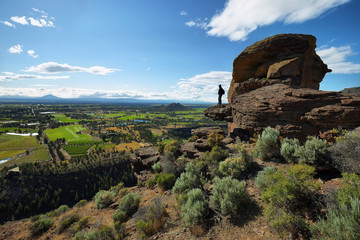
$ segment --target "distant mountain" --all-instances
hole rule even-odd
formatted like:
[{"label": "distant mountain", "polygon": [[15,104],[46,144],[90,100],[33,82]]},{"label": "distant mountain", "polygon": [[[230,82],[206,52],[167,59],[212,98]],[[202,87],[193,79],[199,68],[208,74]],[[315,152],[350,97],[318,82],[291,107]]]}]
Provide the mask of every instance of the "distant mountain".
[{"label": "distant mountain", "polygon": [[344,90],[340,91],[342,94],[349,95],[354,95],[360,97],[360,87],[354,87],[352,88],[345,88]]},{"label": "distant mountain", "polygon": [[37,99],[48,100],[61,100],[62,98],[57,97],[53,95],[49,94],[50,95],[46,95],[42,97],[37,98]]},{"label": "distant mountain", "polygon": [[181,103],[172,103],[166,106],[165,105],[154,107],[155,112],[156,111],[165,112],[184,111],[191,111],[195,110],[190,107],[185,106],[180,104]]}]

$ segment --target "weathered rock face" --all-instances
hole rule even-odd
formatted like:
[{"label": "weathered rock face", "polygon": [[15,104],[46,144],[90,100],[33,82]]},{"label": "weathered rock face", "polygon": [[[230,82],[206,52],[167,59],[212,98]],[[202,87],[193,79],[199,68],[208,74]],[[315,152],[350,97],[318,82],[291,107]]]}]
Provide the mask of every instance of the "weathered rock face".
[{"label": "weathered rock face", "polygon": [[130,161],[132,165],[135,172],[146,169],[150,169],[153,164],[159,161],[160,157],[160,153],[158,151],[157,147],[143,147],[145,148],[140,148],[135,151],[135,154]]},{"label": "weathered rock face", "polygon": [[[205,115],[215,120],[225,120],[229,121],[229,132],[233,132],[240,128],[243,131],[247,131],[251,134],[255,132],[260,131],[269,126],[277,128],[283,136],[294,137],[304,140],[309,135],[318,135],[320,131],[335,128],[339,126],[346,128],[354,128],[360,125],[360,98],[353,96],[346,96],[336,92],[328,92],[305,88],[295,89],[283,84],[276,84],[267,86],[236,96],[231,104],[222,107],[216,106],[209,108],[205,111]],[[231,111],[231,115],[225,115],[224,113],[229,114]],[[215,114],[218,112],[222,114]]]},{"label": "weathered rock face", "polygon": [[326,73],[330,71],[315,51],[316,45],[316,38],[310,35],[296,34],[281,34],[267,38],[252,45],[247,48],[234,60],[233,67],[233,78],[228,93],[228,99],[229,103],[233,102],[236,96],[256,89],[261,87],[279,83],[285,84],[295,88],[306,88],[319,89],[319,85]]}]

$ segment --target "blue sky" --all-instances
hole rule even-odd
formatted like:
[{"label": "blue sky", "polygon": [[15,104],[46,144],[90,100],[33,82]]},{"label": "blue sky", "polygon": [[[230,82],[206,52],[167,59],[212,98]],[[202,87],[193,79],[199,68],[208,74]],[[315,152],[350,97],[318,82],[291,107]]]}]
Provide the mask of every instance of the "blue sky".
[{"label": "blue sky", "polygon": [[1,0],[0,5],[0,96],[9,95],[31,96],[35,97],[51,94],[62,98],[81,97],[128,97],[144,99],[217,102],[217,84],[223,84],[226,91],[231,81],[232,64],[235,57],[255,42],[276,34],[285,33],[296,33],[311,34],[317,37],[317,52],[333,72],[326,75],[319,89],[337,91],[350,87],[360,87],[360,0],[214,0],[184,0],[180,1],[158,0],[77,0]]}]

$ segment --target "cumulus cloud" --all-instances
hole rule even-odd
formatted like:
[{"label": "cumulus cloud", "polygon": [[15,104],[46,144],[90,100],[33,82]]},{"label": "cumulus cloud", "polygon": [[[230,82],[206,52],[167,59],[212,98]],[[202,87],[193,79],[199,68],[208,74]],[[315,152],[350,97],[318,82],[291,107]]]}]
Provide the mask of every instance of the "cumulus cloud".
[{"label": "cumulus cloud", "polygon": [[223,10],[211,18],[210,22],[199,25],[189,22],[188,26],[197,26],[207,30],[207,34],[211,36],[226,37],[233,41],[246,40],[249,34],[260,27],[272,24],[276,22],[284,22],[285,24],[300,23],[316,18],[334,8],[351,1],[352,0],[294,0],[290,1],[286,0],[250,0],[228,0]]},{"label": "cumulus cloud", "polygon": [[[34,8],[31,9],[35,12],[35,15],[40,15],[35,18],[35,17],[20,16],[22,17],[17,16],[13,16],[9,19],[15,23],[23,25],[29,25],[39,27],[55,27],[54,22],[55,18],[54,17],[50,17],[45,11]],[[8,21],[2,21],[2,23],[11,27],[15,27],[16,26]]]},{"label": "cumulus cloud", "polygon": [[353,50],[352,52],[351,46],[347,45],[343,46],[337,47],[320,47],[317,51],[317,53],[328,66],[331,70],[332,68],[332,73],[345,74],[360,73],[360,64],[347,61],[347,58],[352,55],[354,55]]},{"label": "cumulus cloud", "polygon": [[47,63],[43,63],[36,66],[32,66],[26,69],[25,72],[33,72],[47,74],[53,74],[65,72],[85,72],[93,74],[102,75],[106,75],[112,73],[116,71],[121,71],[120,69],[116,69],[108,68],[101,66],[93,66],[88,68],[76,66],[72,66],[66,63],[62,64],[55,62],[45,62]]},{"label": "cumulus cloud", "polygon": [[8,49],[8,52],[16,54],[21,54],[19,53],[23,52],[22,45],[18,44],[14,46],[13,46]]},{"label": "cumulus cloud", "polygon": [[11,27],[16,28],[16,26],[8,21],[0,21],[0,23],[2,23],[7,26]]},{"label": "cumulus cloud", "polygon": [[70,77],[68,76],[45,76],[41,75],[23,74],[18,74],[10,72],[3,72],[3,75],[0,75],[0,81],[5,81],[24,80],[51,80],[66,79]]},{"label": "cumulus cloud", "polygon": [[232,73],[225,71],[213,71],[206,73],[193,76],[194,77],[180,79],[180,80],[177,84],[182,95],[186,95],[186,99],[198,99],[204,101],[211,101],[217,97],[218,84],[221,84],[224,89],[228,89],[232,78]]},{"label": "cumulus cloud", "polygon": [[28,50],[27,52],[29,56],[34,57],[32,58],[36,58],[40,56],[38,55],[36,55],[34,50]]},{"label": "cumulus cloud", "polygon": [[14,16],[10,18],[13,22],[23,25],[27,25],[29,24],[28,21],[27,21],[25,16],[20,17],[16,16]]}]

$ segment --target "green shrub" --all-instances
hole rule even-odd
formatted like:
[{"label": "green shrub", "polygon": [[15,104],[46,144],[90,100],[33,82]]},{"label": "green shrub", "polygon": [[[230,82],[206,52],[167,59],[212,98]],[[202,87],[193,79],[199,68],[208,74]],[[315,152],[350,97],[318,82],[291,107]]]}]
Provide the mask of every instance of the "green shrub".
[{"label": "green shrub", "polygon": [[141,196],[135,193],[129,193],[121,199],[119,203],[119,207],[117,207],[127,213],[125,214],[130,217],[131,216],[137,211],[141,198]]},{"label": "green shrub", "polygon": [[270,127],[267,127],[258,137],[254,153],[254,156],[257,157],[262,160],[268,160],[278,156],[279,154],[279,145],[278,147],[279,135],[280,135],[279,131]]},{"label": "green shrub", "polygon": [[89,221],[89,217],[88,216],[84,216],[86,217],[81,218],[78,222],[74,224],[73,229],[76,232],[78,232],[83,229],[87,226]]},{"label": "green shrub", "polygon": [[80,218],[78,214],[74,213],[73,214],[66,216],[61,219],[59,229],[58,227],[58,232],[60,233],[67,229],[74,223],[78,221],[79,221]]},{"label": "green shrub", "polygon": [[77,208],[85,206],[87,202],[85,199],[80,200],[78,203],[77,203],[73,206]]},{"label": "green shrub", "polygon": [[164,147],[165,149],[166,142],[158,142],[158,151],[161,153],[165,152],[164,151]]},{"label": "green shrub", "polygon": [[336,199],[339,204],[349,206],[350,204],[350,200],[351,198],[355,198],[360,199],[360,177],[354,173],[348,174],[350,173],[344,173],[342,174],[343,178],[342,177],[343,182],[341,186],[337,192],[336,190]]},{"label": "green shrub", "polygon": [[223,176],[231,176],[238,179],[242,178],[244,173],[245,173],[250,169],[252,161],[252,156],[248,153],[250,150],[248,146],[244,143],[243,143],[239,141],[235,144],[233,144],[231,148],[235,155],[231,157],[229,157],[219,164],[219,173]]},{"label": "green shrub", "polygon": [[272,176],[274,176],[274,173],[278,170],[276,169],[268,166],[266,167],[265,167],[263,171],[259,172],[255,179],[255,185],[262,191],[263,191],[269,186],[271,186],[271,184],[275,184],[275,181],[271,181]]},{"label": "green shrub", "polygon": [[176,181],[173,188],[173,191],[178,194],[187,192],[188,191],[195,188],[202,188],[206,181],[207,180],[203,177],[201,172],[199,168],[193,163],[187,163],[185,167],[185,172],[181,174],[179,178]]},{"label": "green shrub", "polygon": [[174,174],[160,173],[156,173],[154,177],[154,178],[156,182],[159,186],[161,189],[166,190],[171,189],[173,186],[176,180],[176,178]]},{"label": "green shrub", "polygon": [[115,240],[115,236],[114,231],[110,226],[106,225],[102,227],[98,233],[98,239],[101,240]]},{"label": "green shrub", "polygon": [[312,203],[313,195],[320,187],[312,181],[316,170],[310,166],[302,164],[297,164],[286,168],[285,173],[280,170],[275,171],[269,168],[262,172],[260,177],[259,175],[256,181],[262,192],[262,198],[265,203],[264,210],[264,215],[269,224],[276,229],[281,237],[288,232],[296,233],[306,232],[306,225],[300,209],[304,209],[304,205],[308,207]]},{"label": "green shrub", "polygon": [[126,221],[128,216],[127,215],[125,211],[123,209],[120,208],[118,209],[117,210],[112,216],[115,223],[116,222],[122,223]]},{"label": "green shrub", "polygon": [[124,184],[121,182],[116,185],[111,187],[109,191],[114,192],[115,194],[115,196],[119,194],[120,191],[124,189]]},{"label": "green shrub", "polygon": [[152,188],[156,185],[156,181],[152,178],[150,179],[146,182],[146,186],[151,189]]},{"label": "green shrub", "polygon": [[305,145],[297,147],[295,151],[294,156],[298,158],[299,159],[299,163],[304,163],[312,165],[320,165],[319,161],[322,157],[326,155],[327,151],[327,144],[326,140],[323,140],[316,137],[317,138],[312,138],[306,141]]},{"label": "green shrub", "polygon": [[119,203],[119,206],[115,213],[112,215],[115,225],[115,223],[120,224],[124,222],[135,213],[138,209],[138,208],[141,198],[142,197],[135,193],[129,193],[121,199]]},{"label": "green shrub", "polygon": [[338,140],[335,145],[334,145],[329,149],[333,163],[340,171],[360,174],[360,131],[355,131],[355,130],[345,134],[343,138]]},{"label": "green shrub", "polygon": [[41,234],[45,232],[53,226],[54,222],[52,219],[45,215],[40,215],[37,220],[33,222],[30,226],[30,231],[33,236],[36,236]]},{"label": "green shrub", "polygon": [[184,205],[181,206],[181,214],[183,222],[186,227],[189,227],[200,222],[204,219],[208,212],[208,204],[201,190],[201,189],[196,188],[189,191],[186,195],[187,199]]},{"label": "green shrub", "polygon": [[123,223],[119,221],[115,221],[117,222],[114,222],[114,228],[116,232],[118,235],[118,239],[123,239],[123,238],[125,234],[126,227],[126,223]]},{"label": "green shrub", "polygon": [[95,202],[98,209],[101,209],[107,207],[112,204],[116,194],[114,193],[116,192],[110,191],[100,190],[95,196]]},{"label": "green shrub", "polygon": [[141,237],[144,238],[147,236],[150,236],[157,232],[159,228],[163,225],[165,212],[165,205],[163,205],[161,199],[157,197],[153,200],[151,204],[142,208],[135,214],[134,218],[139,220],[137,221],[137,225],[138,231]]},{"label": "green shrub", "polygon": [[215,145],[211,151],[206,153],[205,158],[204,156],[205,162],[206,162],[210,164],[213,163],[217,163],[221,161],[222,161],[229,156],[229,152],[227,150],[220,148],[222,147],[216,146]]},{"label": "green shrub", "polygon": [[338,240],[355,240],[360,239],[360,200],[357,198],[349,198],[349,204],[340,204],[340,207],[335,207],[333,206],[329,208],[325,219],[321,219],[315,224],[310,227],[313,239],[325,240],[329,239]]},{"label": "green shrub", "polygon": [[84,231],[79,232],[74,236],[73,240],[114,240],[116,239],[112,228],[106,225],[99,230],[101,231],[82,232]]},{"label": "green shrub", "polygon": [[227,158],[227,159],[219,164],[219,172],[224,176],[230,176],[237,179],[244,177],[243,174],[247,172],[250,169],[251,165],[251,159],[247,159],[240,155],[235,156]]},{"label": "green shrub", "polygon": [[298,161],[298,159],[294,154],[296,150],[300,145],[300,143],[298,139],[292,138],[294,139],[284,138],[281,144],[281,148],[280,152],[281,154],[288,163],[297,163]]},{"label": "green shrub", "polygon": [[152,168],[156,173],[160,173],[162,169],[161,170],[161,166],[160,162],[158,162],[152,165]]},{"label": "green shrub", "polygon": [[64,213],[69,210],[69,207],[66,205],[62,205],[60,206],[56,209],[56,213],[59,215],[63,213]]},{"label": "green shrub", "polygon": [[197,162],[197,166],[204,172],[209,172],[213,174],[214,175],[218,175],[217,170],[218,172],[219,162],[220,162],[226,159],[229,155],[229,151],[222,148],[218,146],[214,146],[210,152],[206,152],[202,159],[201,160]]},{"label": "green shrub", "polygon": [[164,150],[165,154],[167,152],[171,152],[175,154],[176,156],[179,149],[179,142],[176,140],[172,140],[171,142],[165,145]]},{"label": "green shrub", "polygon": [[220,210],[222,215],[227,215],[231,214],[236,213],[243,203],[245,203],[248,198],[245,188],[245,182],[240,182],[234,178],[233,180],[230,176],[221,179],[217,177],[215,178],[213,186],[213,194],[210,198],[210,204],[214,210]]},{"label": "green shrub", "polygon": [[211,147],[218,146],[219,146],[222,141],[224,138],[225,137],[221,134],[215,131],[214,131],[210,133],[208,139],[209,143]]}]

